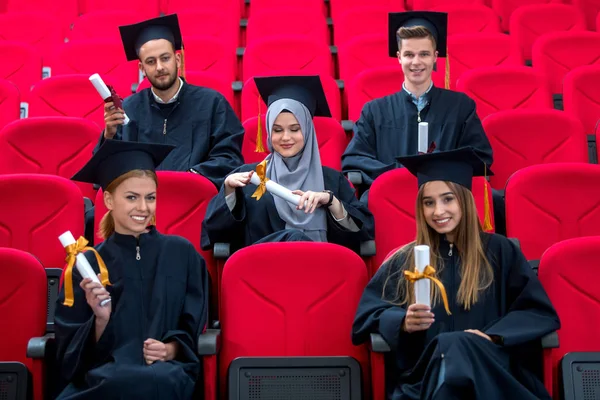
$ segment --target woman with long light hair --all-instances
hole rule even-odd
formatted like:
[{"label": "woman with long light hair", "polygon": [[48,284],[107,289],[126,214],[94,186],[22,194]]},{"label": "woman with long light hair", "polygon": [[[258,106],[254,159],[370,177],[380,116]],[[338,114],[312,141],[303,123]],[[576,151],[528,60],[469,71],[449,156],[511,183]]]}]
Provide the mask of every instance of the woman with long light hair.
[{"label": "woman with long light hair", "polygon": [[[364,343],[372,332],[381,334],[392,350],[394,359],[386,364],[390,370],[387,381],[388,399],[531,399],[550,398],[534,368],[541,337],[561,327],[558,317],[538,279],[519,249],[504,236],[482,232],[471,188],[472,176],[491,175],[491,171],[470,147],[456,150],[398,158],[399,162],[418,178],[419,189],[416,204],[417,237],[415,241],[402,247],[386,260],[366,288],[358,308],[352,334],[354,344]],[[430,265],[423,277],[416,274],[414,249],[418,244],[430,247]],[[430,304],[416,304],[414,282],[420,279],[430,279]]]}]

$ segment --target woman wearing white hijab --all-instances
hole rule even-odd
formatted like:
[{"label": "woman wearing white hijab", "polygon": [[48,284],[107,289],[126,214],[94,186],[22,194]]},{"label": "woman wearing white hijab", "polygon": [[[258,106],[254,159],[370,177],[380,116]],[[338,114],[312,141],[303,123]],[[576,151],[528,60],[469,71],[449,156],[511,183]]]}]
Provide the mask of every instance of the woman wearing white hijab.
[{"label": "woman wearing white hijab", "polygon": [[373,217],[369,210],[357,200],[355,193],[344,176],[339,172],[321,165],[320,156],[313,121],[314,116],[331,116],[319,78],[315,76],[254,78],[262,98],[268,99],[266,122],[270,155],[266,159],[266,177],[291,190],[302,197],[298,207],[266,191],[259,200],[252,197],[257,187],[248,183],[258,164],[246,164],[227,176],[219,194],[208,205],[202,231],[202,248],[208,249],[218,242],[231,243],[233,250],[259,242],[274,241],[316,241],[337,243],[359,252],[360,242],[373,239],[374,233]]}]

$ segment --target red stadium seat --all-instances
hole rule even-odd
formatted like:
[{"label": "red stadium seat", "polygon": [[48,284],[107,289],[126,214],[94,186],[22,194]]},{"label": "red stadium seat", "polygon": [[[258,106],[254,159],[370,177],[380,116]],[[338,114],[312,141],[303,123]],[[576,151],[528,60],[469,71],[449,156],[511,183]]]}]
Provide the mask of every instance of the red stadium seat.
[{"label": "red stadium seat", "polygon": [[457,80],[461,77],[464,72],[477,68],[486,67],[519,65],[520,63],[518,58],[512,56],[510,50],[510,40],[509,36],[501,33],[477,33],[473,34],[459,34],[448,37],[448,50],[450,62],[450,73],[451,83],[450,88],[455,89]]},{"label": "red stadium seat", "polygon": [[27,102],[31,88],[35,83],[41,80],[42,76],[42,61],[41,56],[32,45],[18,42],[6,41],[0,41],[0,54],[10,55],[10,57],[3,57],[3,61],[0,64],[0,79],[4,79],[13,83],[19,89],[21,101]]},{"label": "red stadium seat", "polygon": [[[63,116],[85,118],[95,123],[98,127],[98,135],[104,127],[104,102],[88,79],[90,75],[62,75],[45,79],[36,84],[31,92],[29,117],[52,116]],[[106,83],[110,84],[111,82],[109,78],[103,77]]]},{"label": "red stadium seat", "polygon": [[[94,40],[82,40],[65,43],[59,47],[52,61],[52,76],[79,74],[85,74],[89,76],[95,73],[102,75],[103,79],[110,82],[122,97],[126,97],[131,94],[131,84],[138,82],[138,62],[127,62],[121,41],[92,39]],[[101,53],[103,57],[96,57]]]},{"label": "red stadium seat", "polygon": [[[373,182],[369,195],[369,208],[372,212],[375,220],[375,238],[377,253],[374,258],[372,264],[377,270],[391,250],[415,240],[416,236],[415,207],[418,190],[417,179],[404,168],[400,168],[384,173]],[[492,225],[494,225],[491,187],[482,176],[473,179],[473,186],[472,190],[480,219],[480,221],[484,221],[484,187],[488,194],[488,200],[490,208],[490,216]]]},{"label": "red stadium seat", "polygon": [[474,4],[460,4],[435,7],[432,11],[439,11],[448,13],[448,35],[471,33],[497,33],[501,32],[499,17],[494,12],[491,8],[479,5],[475,1]]},{"label": "red stadium seat", "polygon": [[431,10],[438,9],[446,7],[479,5],[483,5],[483,0],[413,0],[412,10]]},{"label": "red stadium seat", "polygon": [[84,204],[81,192],[74,182],[62,177],[50,175],[28,174],[8,174],[0,176],[0,193],[9,194],[0,198],[0,247],[11,247],[29,252],[37,258],[45,268],[63,268],[65,264],[65,251],[58,240],[59,236],[68,230],[77,238],[83,235],[84,221]]},{"label": "red stadium seat", "polygon": [[[248,17],[252,17],[254,13],[261,12],[268,10],[283,10],[298,6],[298,0],[253,0],[250,4],[249,15]],[[301,4],[302,8],[314,14],[322,14],[323,16],[327,16],[327,8],[325,4],[322,0],[303,0]],[[284,13],[281,18],[286,20],[288,19],[295,18],[295,15],[286,16]]]},{"label": "red stadium seat", "polygon": [[20,118],[20,96],[18,88],[11,82],[6,80],[0,79],[0,129],[9,123]]},{"label": "red stadium seat", "polygon": [[596,26],[596,16],[600,15],[600,3],[596,0],[571,0],[571,3],[577,6],[582,12],[585,15],[587,28],[589,30],[594,30]]},{"label": "red stadium seat", "polygon": [[125,11],[134,12],[139,15],[144,19],[154,18],[159,16],[159,0],[129,0],[117,3],[110,3],[100,0],[79,0],[80,4],[80,11],[82,15],[90,12],[103,11]]},{"label": "red stadium seat", "polygon": [[[322,165],[341,171],[341,157],[347,145],[347,139],[344,130],[339,122],[332,118],[322,117],[314,117],[314,123]],[[247,120],[243,123],[245,131],[242,147],[242,153],[245,163],[249,163],[260,162],[269,154],[267,144],[267,133],[265,127],[265,114],[262,115],[263,143],[263,147],[268,151],[259,153],[255,152],[258,121],[258,116]]]},{"label": "red stadium seat", "polygon": [[78,4],[78,0],[63,0],[59,1],[31,0],[24,1],[18,0],[4,0],[5,10],[7,13],[18,12],[40,12],[54,17],[58,26],[62,29],[63,33],[66,33],[70,26],[77,17],[79,13]]},{"label": "red stadium seat", "polygon": [[557,110],[547,109],[518,109],[498,112],[487,117],[483,122],[483,126],[492,147],[494,157],[493,170],[495,175],[490,177],[490,183],[494,189],[504,189],[507,180],[516,171],[531,165],[561,162],[588,162],[588,152],[587,137],[581,123],[577,119]]},{"label": "red stadium seat", "polygon": [[[337,19],[347,11],[362,7],[366,5],[381,8],[386,8],[390,12],[399,12],[404,11],[403,2],[394,0],[372,0],[367,3],[363,0],[330,0],[331,16],[337,26]],[[387,22],[386,25],[382,25],[380,29],[386,30]]]},{"label": "red stadium seat", "polygon": [[209,8],[207,9],[202,9],[181,11],[177,12],[180,27],[187,51],[187,38],[195,36],[209,36],[222,40],[228,44],[228,48],[239,46],[239,42],[240,18],[233,13],[229,13],[222,9],[215,9]]},{"label": "red stadium seat", "polygon": [[[342,356],[351,357],[360,363],[363,377],[369,377],[368,353],[365,346],[353,346],[349,334],[358,302],[367,283],[367,271],[364,263],[358,255],[344,247],[327,243],[313,243],[294,242],[290,243],[269,243],[250,246],[237,251],[227,260],[222,275],[221,307],[220,312],[222,346],[219,356],[219,376],[221,392],[225,397],[228,373],[235,375],[235,369],[229,367],[238,358],[244,358],[249,365],[255,366],[259,357],[287,357],[281,363],[290,362],[289,357],[331,357]],[[303,382],[315,382],[316,377],[302,377]],[[303,373],[287,370],[294,378]],[[368,391],[368,379],[364,379],[363,388]]]},{"label": "red stadium seat", "polygon": [[400,70],[399,62],[396,58],[388,56],[388,42],[384,31],[380,34],[364,35],[356,37],[346,42],[338,48],[339,77],[346,82],[351,81],[356,75],[365,70],[372,68],[377,68],[387,66],[396,66]]},{"label": "red stadium seat", "polygon": [[567,74],[564,79],[563,98],[564,108],[565,112],[579,119],[583,124],[586,134],[594,134],[600,120],[600,65],[590,65],[576,68]]},{"label": "red stadium seat", "polygon": [[505,192],[507,237],[518,237],[523,252],[528,260],[539,260],[543,253],[552,245],[566,239],[587,236],[600,235],[600,216],[598,204],[600,200],[600,166],[594,164],[572,163],[554,163],[527,167],[514,173],[508,181]]},{"label": "red stadium seat", "polygon": [[[600,236],[566,240],[558,243],[549,248],[543,255],[540,262],[538,275],[560,319],[561,327],[558,333],[560,347],[544,352],[544,379],[546,388],[558,398],[560,391],[560,361],[566,354],[576,352],[600,352],[600,325],[590,322],[599,320],[600,316],[600,287],[597,283],[600,278],[600,262],[597,256],[600,243]],[[595,370],[588,375],[585,370],[581,372],[583,376],[594,376]],[[590,378],[590,383],[594,384],[595,380]]]},{"label": "red stadium seat", "polygon": [[199,10],[217,10],[226,14],[235,20],[239,21],[241,17],[241,7],[242,3],[238,0],[203,0],[200,2],[196,0],[163,0],[161,5],[162,13],[169,14]]},{"label": "red stadium seat", "polygon": [[464,92],[475,101],[478,115],[482,120],[489,115],[502,110],[522,108],[553,108],[552,96],[543,78],[532,69],[524,66],[497,66],[495,67],[483,67],[464,72],[457,84],[457,90]]},{"label": "red stadium seat", "polygon": [[[16,381],[16,376],[3,372],[3,380],[0,391],[6,399],[11,398],[10,393],[16,398],[30,398],[36,400],[44,400],[44,370],[42,360],[27,358],[28,343],[30,339],[44,336],[46,325],[47,296],[46,291],[46,274],[44,268],[36,258],[27,252],[9,248],[0,248],[0,274],[2,281],[0,288],[0,331],[2,331],[2,341],[0,341],[0,361],[20,362],[26,366],[32,378],[33,394],[29,393],[30,397],[21,392],[22,397],[11,391],[10,388],[23,383]],[[48,237],[40,240],[48,240]]]},{"label": "red stadium seat", "polygon": [[[392,11],[387,7],[381,6],[362,6],[349,9],[334,18],[334,45],[340,46],[355,37],[363,35],[379,35],[386,38],[386,32],[383,27],[387,26],[388,20],[388,13]],[[393,11],[404,11],[400,4]]]},{"label": "red stadium seat", "polygon": [[[259,94],[255,84],[254,79],[248,79],[244,84],[241,95],[241,109],[242,122],[250,118],[256,117],[259,113],[259,108],[258,104]],[[333,119],[341,120],[341,100],[340,91],[335,80],[330,75],[321,75],[320,78]],[[284,76],[291,75],[303,75],[297,71],[278,71],[272,75]],[[260,106],[260,113],[266,113],[267,107],[263,99]],[[306,75],[312,75],[310,72]]]},{"label": "red stadium seat", "polygon": [[120,26],[133,24],[139,22],[145,18],[133,11],[118,10],[106,10],[104,11],[95,11],[84,14],[78,17],[75,21],[71,30],[68,35],[69,41],[73,41],[99,39],[110,40],[116,42],[121,40],[120,32],[118,28]]},{"label": "red stadium seat", "polygon": [[[533,47],[532,58],[533,67],[547,79],[550,85],[551,94],[560,94],[563,90],[563,81],[567,73],[580,66],[589,65],[600,65],[600,33],[596,32],[554,32],[546,34],[539,38],[535,43]],[[573,57],[572,54],[577,54],[577,57]]]},{"label": "red stadium seat", "polygon": [[[100,131],[95,124],[85,119],[68,117],[41,117],[23,119],[13,122],[0,131],[0,174],[19,173],[29,173],[57,175],[69,179],[90,159],[93,150],[99,139]],[[83,195],[93,201],[95,197],[95,191],[91,184],[76,182],[81,190]]]},{"label": "red stadium seat", "polygon": [[213,74],[231,82],[236,79],[237,71],[237,62],[235,50],[236,46],[235,43],[229,43],[223,39],[209,36],[193,36],[185,38],[184,47],[185,45],[185,71],[204,72]]},{"label": "red stadium seat", "polygon": [[600,13],[599,11],[596,21],[596,31],[599,32],[600,32]]},{"label": "red stadium seat", "polygon": [[562,0],[492,0],[491,2],[492,7],[496,14],[500,16],[501,22],[501,28],[505,31],[509,31],[509,22],[513,12],[518,8],[522,6],[537,4],[562,3]]},{"label": "red stadium seat", "polygon": [[585,30],[585,20],[583,15],[576,7],[565,4],[536,4],[538,5],[524,6],[519,8],[512,14],[510,22],[510,27],[512,47],[512,52],[520,61],[531,60],[532,56],[532,47],[537,38],[546,33],[558,31],[581,31]]},{"label": "red stadium seat", "polygon": [[346,84],[345,89],[348,101],[348,116],[349,120],[354,121],[358,120],[364,104],[374,99],[395,93],[402,87],[404,76],[399,65],[376,68],[366,70],[358,74]]},{"label": "red stadium seat", "polygon": [[[252,15],[248,20],[246,31],[246,43],[250,44],[257,40],[267,37],[278,36],[283,32],[292,32],[295,34],[303,35],[317,43],[329,44],[329,31],[325,17],[319,13],[316,13],[303,7],[291,7],[279,9],[267,9],[252,13]],[[281,18],[286,14],[293,15],[295,18]]]},{"label": "red stadium seat", "polygon": [[0,14],[0,40],[13,41],[26,43],[32,45],[42,57],[45,62],[57,46],[64,42],[64,33],[60,26],[56,24],[56,20],[53,16],[43,12],[11,12],[13,13]]},{"label": "red stadium seat", "polygon": [[257,40],[247,46],[244,55],[243,61],[242,76],[244,81],[255,76],[268,76],[281,71],[294,71],[298,74],[317,75],[328,75],[333,76],[333,62],[329,48],[326,44],[317,42],[302,35],[294,34],[286,35],[282,34],[275,37],[270,37]]}]

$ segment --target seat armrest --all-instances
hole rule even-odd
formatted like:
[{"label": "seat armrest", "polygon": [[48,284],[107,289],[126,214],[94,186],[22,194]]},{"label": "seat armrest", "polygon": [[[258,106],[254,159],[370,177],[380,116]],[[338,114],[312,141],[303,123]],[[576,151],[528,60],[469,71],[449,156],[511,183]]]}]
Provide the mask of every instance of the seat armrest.
[{"label": "seat armrest", "polygon": [[354,127],[354,122],[351,120],[342,120],[341,122],[342,128],[343,128],[345,132],[352,132]]},{"label": "seat armrest", "polygon": [[49,334],[42,337],[35,337],[30,339],[27,345],[26,355],[30,358],[37,359],[42,359],[46,358],[46,355],[52,352],[50,349],[55,343],[55,338],[54,334]]},{"label": "seat armrest", "polygon": [[542,348],[545,349],[558,348],[559,346],[559,340],[558,335],[556,331],[554,331],[544,336],[541,340]]},{"label": "seat armrest", "polygon": [[350,171],[352,172],[348,172],[347,177],[348,180],[354,185],[361,185],[363,182],[362,178],[362,174],[358,172]]},{"label": "seat armrest", "polygon": [[360,243],[360,253],[361,257],[371,257],[375,256],[376,252],[376,245],[374,240],[367,240],[369,241],[364,241]]},{"label": "seat armrest", "polygon": [[230,250],[230,243],[215,243],[213,249],[213,255],[215,259],[226,259],[231,255]]},{"label": "seat armrest", "polygon": [[220,338],[221,330],[219,329],[208,329],[198,337],[197,348],[198,354],[202,356],[209,355],[216,355],[220,350],[220,346],[221,342]]},{"label": "seat armrest", "polygon": [[371,333],[370,336],[370,348],[372,352],[383,353],[391,352],[391,349],[389,345],[381,335],[377,333]]}]

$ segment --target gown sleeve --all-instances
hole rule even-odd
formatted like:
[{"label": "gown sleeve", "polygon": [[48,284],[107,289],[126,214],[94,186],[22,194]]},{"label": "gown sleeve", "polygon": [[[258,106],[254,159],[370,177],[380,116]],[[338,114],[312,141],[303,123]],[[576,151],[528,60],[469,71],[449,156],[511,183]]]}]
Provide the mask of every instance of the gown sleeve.
[{"label": "gown sleeve", "polygon": [[515,245],[506,240],[501,246],[503,269],[506,270],[504,287],[505,287],[504,301],[507,306],[507,313],[484,330],[487,335],[499,337],[502,344],[507,347],[518,346],[537,339],[541,339],[544,335],[561,328],[558,316],[539,280],[521,252]]},{"label": "gown sleeve", "polygon": [[493,155],[490,143],[486,135],[481,122],[476,112],[476,106],[474,101],[467,97],[466,99],[467,117],[466,117],[457,147],[464,147],[471,146],[483,161],[489,166],[491,166],[493,162]]}]

